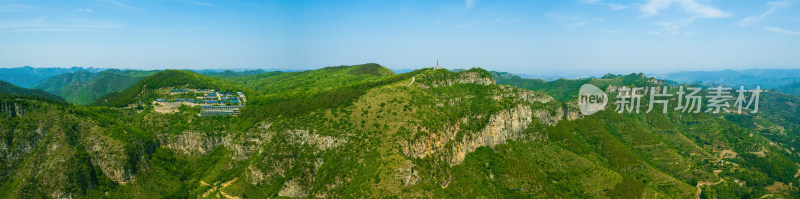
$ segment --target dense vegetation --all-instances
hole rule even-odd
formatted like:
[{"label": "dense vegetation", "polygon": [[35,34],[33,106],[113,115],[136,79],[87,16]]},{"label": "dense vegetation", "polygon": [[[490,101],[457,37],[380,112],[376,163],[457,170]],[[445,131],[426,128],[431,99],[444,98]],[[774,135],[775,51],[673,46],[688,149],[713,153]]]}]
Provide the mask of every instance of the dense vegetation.
[{"label": "dense vegetation", "polygon": [[248,90],[231,82],[210,77],[185,70],[165,70],[149,76],[130,87],[122,91],[109,94],[97,99],[92,105],[99,106],[121,107],[129,105],[133,103],[142,104],[146,104],[156,99],[158,95],[154,90],[161,88],[185,88],[208,89],[215,89],[221,91],[235,92]]},{"label": "dense vegetation", "polygon": [[234,77],[247,76],[261,74],[266,73],[267,71],[260,69],[256,69],[258,70],[252,70],[236,71],[228,70],[220,71],[206,70],[194,71],[201,74],[212,76],[227,77]]},{"label": "dense vegetation", "polygon": [[27,89],[19,87],[4,81],[0,81],[0,95],[8,95],[33,96],[50,99],[57,101],[66,101],[60,97],[42,90],[36,89]]},{"label": "dense vegetation", "polygon": [[240,83],[264,95],[286,94],[309,93],[314,93],[328,91],[339,87],[361,82],[380,79],[382,76],[395,75],[392,71],[377,64],[362,64],[364,65],[346,66],[328,67],[320,69],[300,72],[285,72],[277,71],[256,75],[237,77],[225,77],[225,79]]},{"label": "dense vegetation", "polygon": [[[548,82],[538,79],[524,79],[518,76],[507,74],[509,73],[495,72],[490,72],[497,82],[501,84],[505,84],[541,92],[545,93],[560,101],[564,102],[576,100],[578,91],[582,85],[587,84],[595,85],[604,90],[610,85],[619,86],[651,86],[653,81],[658,81],[654,78],[646,78],[643,73],[620,76],[609,74],[601,78],[592,78],[571,80],[569,79],[560,79]],[[666,84],[675,84],[672,82],[660,80]]]},{"label": "dense vegetation", "polygon": [[790,94],[797,96],[800,96],[800,81],[794,83],[775,88],[775,90],[783,93]]},{"label": "dense vegetation", "polygon": [[[300,72],[272,72],[252,75],[208,76],[189,71],[167,70],[146,77],[129,88],[102,97],[89,107],[56,102],[34,97],[0,97],[0,139],[0,198],[62,197],[83,198],[221,198],[231,196],[248,198],[301,197],[341,198],[384,197],[420,198],[694,198],[758,198],[764,196],[798,198],[798,181],[800,114],[800,97],[772,92],[763,94],[761,110],[755,114],[690,114],[682,112],[626,114],[605,110],[586,117],[565,118],[576,111],[569,105],[581,84],[590,83],[603,88],[612,85],[662,85],[668,83],[636,74],[622,76],[610,75],[594,79],[543,81],[523,79],[475,68],[457,72],[423,69],[397,75],[376,63],[353,66],[340,66]],[[238,117],[198,117],[199,107],[181,106],[178,113],[158,113],[147,103],[172,88],[203,88],[248,92],[249,104]]]},{"label": "dense vegetation", "polygon": [[34,86],[34,88],[44,90],[62,97],[71,103],[82,105],[86,105],[94,101],[101,96],[128,88],[142,79],[157,72],[158,71],[149,71],[127,70],[123,71],[115,69],[110,69],[98,73],[94,73],[86,71],[81,71],[70,73],[61,74],[48,79]]},{"label": "dense vegetation", "polygon": [[0,68],[0,81],[5,81],[24,88],[31,88],[39,83],[48,79],[54,76],[66,73],[81,71],[86,71],[95,73],[101,71],[106,70],[99,68],[84,68],[80,67],[62,68],[36,68],[28,66],[23,67],[11,68]]}]

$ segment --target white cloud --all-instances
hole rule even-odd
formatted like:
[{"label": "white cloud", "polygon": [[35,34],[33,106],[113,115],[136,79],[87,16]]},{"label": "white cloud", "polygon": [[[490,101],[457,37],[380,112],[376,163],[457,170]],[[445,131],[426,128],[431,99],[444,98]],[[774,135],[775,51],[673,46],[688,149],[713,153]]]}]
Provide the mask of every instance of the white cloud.
[{"label": "white cloud", "polygon": [[738,24],[742,26],[749,26],[762,20],[766,17],[774,12],[779,9],[787,7],[791,4],[785,1],[773,1],[766,4],[770,6],[770,9],[759,15],[755,15],[746,17],[739,21]]},{"label": "white cloud", "polygon": [[790,2],[786,1],[771,1],[766,4],[771,8],[766,11],[758,15],[749,16],[742,19],[737,23],[743,27],[750,27],[760,29],[771,32],[778,33],[800,36],[800,32],[795,31],[787,30],[783,28],[771,26],[762,26],[758,24],[760,23],[771,14],[779,10],[780,9],[785,8],[790,6]]},{"label": "white cloud", "polygon": [[775,27],[764,27],[763,29],[767,31],[779,33],[789,34],[792,35],[800,36],[800,32],[793,31],[787,30],[781,28]]},{"label": "white cloud", "polygon": [[187,2],[193,5],[204,6],[213,6],[213,4],[205,2],[198,1],[192,0],[187,0]]},{"label": "white cloud", "polygon": [[594,23],[599,22],[604,22],[607,20],[603,18],[587,18],[579,16],[569,15],[564,15],[560,13],[556,12],[547,12],[549,13],[545,13],[545,16],[550,19],[563,23],[566,27],[570,27],[575,28],[580,27]]},{"label": "white cloud", "polygon": [[725,12],[710,5],[706,5],[699,3],[695,0],[649,0],[646,4],[640,6],[640,11],[646,16],[653,16],[658,15],[661,11],[669,8],[673,5],[677,5],[685,12],[691,13],[694,17],[715,18],[722,18],[730,16],[732,14]]},{"label": "white cloud", "polygon": [[76,11],[74,12],[82,12],[91,13],[95,11],[93,9],[83,8],[79,8],[74,10]]},{"label": "white cloud", "polygon": [[648,34],[657,35],[692,35],[693,33],[687,31],[683,31],[682,28],[691,24],[695,19],[696,18],[688,18],[690,19],[680,20],[676,22],[669,22],[667,21],[655,23],[654,25],[661,27],[662,31],[649,31]]},{"label": "white cloud", "polygon": [[48,16],[24,20],[14,20],[0,21],[0,32],[45,32],[68,31],[94,31],[116,29],[125,27],[121,25],[110,21],[98,20],[72,19],[52,19]]},{"label": "white cloud", "polygon": [[619,4],[611,3],[604,2],[600,0],[582,0],[581,2],[585,4],[594,4],[599,5],[606,6],[610,9],[616,11],[622,10],[628,8],[629,6]]},{"label": "white cloud", "polygon": [[644,16],[657,16],[663,11],[674,7],[679,9],[683,12],[688,13],[689,16],[685,16],[685,19],[671,20],[659,22],[654,24],[662,29],[658,31],[649,31],[648,34],[657,35],[692,35],[692,32],[684,31],[683,29],[691,24],[695,20],[699,18],[723,18],[731,16],[731,14],[721,10],[711,5],[701,3],[696,0],[649,0],[644,4],[639,6],[640,11],[642,12]]},{"label": "white cloud", "polygon": [[474,5],[474,4],[478,2],[480,0],[466,0],[465,3],[465,7],[468,9],[472,8]]},{"label": "white cloud", "polygon": [[20,12],[32,10],[36,8],[36,7],[30,5],[20,4],[12,4],[8,5],[0,5],[0,13],[15,12]]},{"label": "white cloud", "polygon": [[572,27],[578,27],[586,25],[589,22],[583,21],[578,21],[580,22],[575,22],[567,25],[567,26]]},{"label": "white cloud", "polygon": [[118,7],[125,8],[133,8],[133,7],[129,5],[118,1],[112,0],[97,0],[100,2],[107,3]]}]

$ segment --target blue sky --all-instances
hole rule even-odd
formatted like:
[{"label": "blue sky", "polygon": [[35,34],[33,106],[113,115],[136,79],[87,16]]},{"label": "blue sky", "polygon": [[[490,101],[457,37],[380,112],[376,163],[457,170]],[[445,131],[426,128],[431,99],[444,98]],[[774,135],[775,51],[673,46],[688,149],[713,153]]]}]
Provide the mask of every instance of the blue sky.
[{"label": "blue sky", "polygon": [[69,67],[74,66],[152,69],[177,68],[267,68],[306,69],[373,62],[392,68],[407,69],[430,67],[437,60],[447,68],[464,68],[475,67],[519,73],[552,73],[611,72],[615,73],[758,68],[800,68],[800,0],[763,1],[747,0],[642,0],[619,1],[601,0],[494,1],[486,0],[448,1],[426,0],[413,1],[391,0],[340,1],[146,0],[24,0],[0,0],[0,67]]}]

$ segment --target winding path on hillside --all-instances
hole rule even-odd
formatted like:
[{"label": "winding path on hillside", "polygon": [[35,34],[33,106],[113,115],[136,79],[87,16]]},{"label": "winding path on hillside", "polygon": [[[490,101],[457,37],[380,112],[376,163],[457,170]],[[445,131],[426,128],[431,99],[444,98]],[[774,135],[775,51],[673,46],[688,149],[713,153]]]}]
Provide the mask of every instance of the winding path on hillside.
[{"label": "winding path on hillside", "polygon": [[202,193],[202,197],[197,197],[200,198],[206,198],[211,194],[216,191],[220,191],[218,193],[223,197],[229,199],[240,199],[242,198],[236,196],[230,195],[224,192],[223,189],[228,187],[229,186],[239,178],[237,177],[227,182],[225,182],[218,186],[218,182],[213,185],[211,185],[201,180],[200,183],[204,186],[212,186],[212,188],[208,190],[203,194]]},{"label": "winding path on hillside", "polygon": [[407,85],[410,86],[414,83],[415,79],[415,75],[413,78],[412,76],[412,81]]},{"label": "winding path on hillside", "polygon": [[[711,186],[716,185],[723,182],[724,180],[725,179],[720,177],[720,180],[717,182],[712,182],[702,181],[698,182],[696,186],[697,188],[697,193],[696,195],[698,199],[702,198],[701,197],[702,191],[702,187],[705,186]],[[714,174],[718,177],[719,177],[718,173],[714,172]]]}]

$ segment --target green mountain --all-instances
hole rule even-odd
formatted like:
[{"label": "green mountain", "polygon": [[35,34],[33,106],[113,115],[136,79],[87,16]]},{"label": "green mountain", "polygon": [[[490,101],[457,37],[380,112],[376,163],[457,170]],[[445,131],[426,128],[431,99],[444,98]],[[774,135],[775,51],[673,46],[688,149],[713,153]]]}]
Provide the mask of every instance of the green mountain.
[{"label": "green mountain", "polygon": [[19,87],[12,84],[4,81],[0,81],[0,96],[8,96],[6,97],[15,96],[28,96],[45,98],[57,101],[62,101],[63,103],[64,99],[60,97],[39,89],[28,89]]},{"label": "green mountain", "polygon": [[774,89],[776,90],[776,91],[784,93],[791,94],[796,96],[800,96],[800,81],[794,83],[785,85]]},{"label": "green mountain", "polygon": [[379,79],[382,77],[396,74],[390,70],[377,64],[371,63],[362,65],[348,66],[327,67],[322,69],[298,72],[285,72],[277,71],[254,75],[246,76],[228,76],[223,78],[240,83],[260,93],[267,95],[275,93],[299,93],[327,91],[337,87],[345,86],[350,84]]},{"label": "green mountain", "polygon": [[659,78],[673,80],[682,83],[701,83],[709,85],[722,85],[735,87],[744,86],[748,88],[759,86],[763,89],[771,89],[798,82],[800,82],[800,69],[750,69],[746,70],[732,70],[710,71],[692,71],[671,73],[660,75],[655,75]]},{"label": "green mountain", "polygon": [[[607,109],[586,117],[576,110],[570,93],[577,93],[576,85],[590,83],[606,89],[622,85],[668,85],[663,81],[638,75],[608,76],[599,79],[561,80],[557,83],[532,83],[520,78],[515,82],[527,82],[539,91],[503,84],[497,75],[478,68],[457,72],[427,68],[397,75],[377,64],[332,67],[302,72],[277,72],[237,77],[211,77],[188,71],[167,70],[149,76],[129,88],[100,98],[90,107],[62,104],[32,99],[6,100],[5,106],[18,107],[12,117],[0,117],[3,141],[0,150],[0,194],[3,198],[57,197],[88,198],[232,198],[316,197],[323,198],[479,198],[752,198],[797,198],[800,156],[796,150],[800,126],[799,97],[774,92],[763,93],[760,112],[748,114],[662,113],[621,114]],[[199,107],[181,107],[179,113],[158,113],[147,103],[172,88],[206,88],[222,90],[243,90],[251,101],[238,117],[198,117]]]},{"label": "green mountain", "polygon": [[247,91],[242,86],[229,81],[211,77],[186,70],[165,70],[146,77],[132,86],[121,91],[105,95],[99,98],[90,105],[96,106],[103,106],[120,107],[132,105],[132,104],[145,105],[154,100],[160,96],[168,95],[169,89],[178,88],[217,89],[215,90],[232,92],[239,91]]},{"label": "green mountain", "polygon": [[648,78],[642,73],[625,75],[626,76],[609,74],[601,78],[571,79],[559,79],[552,81],[546,81],[539,79],[525,79],[515,75],[503,72],[490,72],[497,82],[501,84],[511,85],[516,87],[528,89],[545,93],[560,101],[564,102],[576,100],[578,91],[583,84],[591,84],[597,86],[603,90],[610,85],[619,86],[645,86],[672,85],[676,84],[675,82],[656,79],[652,77]]},{"label": "green mountain", "polygon": [[106,70],[102,68],[84,68],[80,67],[64,68],[36,68],[28,66],[23,67],[11,68],[0,68],[0,81],[5,81],[24,88],[31,88],[37,84],[51,77],[61,74],[74,72],[81,71],[85,71],[95,73]]},{"label": "green mountain", "polygon": [[195,72],[206,75],[213,76],[227,77],[236,76],[236,77],[254,75],[266,73],[267,71],[260,69],[256,69],[258,70],[249,70],[239,71],[227,70],[219,71],[207,70],[195,71]]},{"label": "green mountain", "polygon": [[85,71],[81,71],[63,74],[52,77],[34,86],[34,88],[44,90],[48,92],[53,93],[64,98],[69,102],[75,104],[86,105],[92,102],[102,96],[114,92],[120,91],[131,86],[147,76],[155,73],[158,71],[147,71],[127,70],[123,71],[115,69],[112,69],[96,73]]}]

